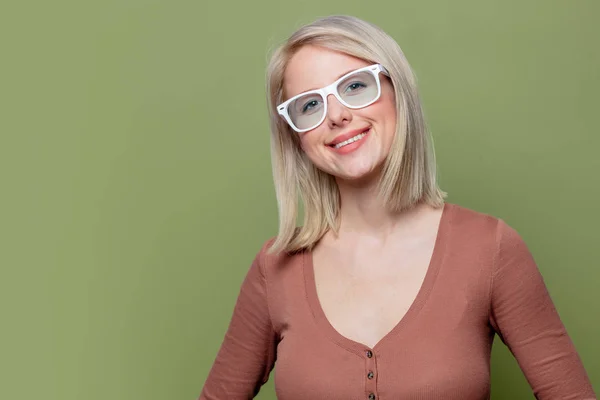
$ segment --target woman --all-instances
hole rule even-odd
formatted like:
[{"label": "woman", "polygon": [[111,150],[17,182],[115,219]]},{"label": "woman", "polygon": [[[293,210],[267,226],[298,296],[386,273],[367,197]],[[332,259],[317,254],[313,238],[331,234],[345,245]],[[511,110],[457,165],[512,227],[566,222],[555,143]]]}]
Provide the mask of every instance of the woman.
[{"label": "woman", "polygon": [[[275,365],[275,387],[279,400],[348,399],[487,399],[490,395],[490,354],[495,333],[511,348],[538,399],[595,399],[594,394],[579,357],[555,309],[532,256],[518,234],[503,221],[444,201],[445,194],[437,187],[434,154],[426,131],[414,77],[402,52],[393,39],[374,26],[356,18],[338,16],[321,19],[296,31],[273,55],[268,70],[268,91],[271,120],[273,169],[280,216],[279,236],[264,245],[252,264],[242,286],[227,334],[202,391],[201,400],[254,398]],[[304,224],[296,229],[298,193],[304,205]]]}]

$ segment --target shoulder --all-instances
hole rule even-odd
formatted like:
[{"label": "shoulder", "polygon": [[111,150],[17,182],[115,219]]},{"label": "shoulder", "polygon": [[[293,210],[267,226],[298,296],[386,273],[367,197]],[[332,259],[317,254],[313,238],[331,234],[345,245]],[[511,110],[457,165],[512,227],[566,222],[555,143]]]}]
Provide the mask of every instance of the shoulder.
[{"label": "shoulder", "polygon": [[452,236],[454,242],[465,242],[474,245],[488,245],[490,249],[499,252],[507,248],[524,246],[523,240],[517,231],[503,219],[485,212],[478,211],[455,204],[448,203],[448,222],[449,228],[446,232]]},{"label": "shoulder", "polygon": [[450,204],[450,212],[449,223],[452,228],[448,230],[453,238],[453,243],[462,242],[472,247],[485,248],[494,253],[497,262],[515,255],[521,257],[527,256],[529,252],[524,241],[518,232],[503,219],[484,212],[477,211],[454,204]]},{"label": "shoulder", "polygon": [[454,230],[454,234],[482,235],[486,237],[490,237],[496,240],[507,236],[512,237],[517,234],[515,230],[504,221],[503,219],[482,211],[478,211],[455,204],[447,203],[449,214],[449,222]]},{"label": "shoulder", "polygon": [[502,220],[490,214],[465,207],[457,204],[447,203],[450,222],[453,227],[463,230],[477,231],[481,233],[486,232],[494,232],[498,224]]},{"label": "shoulder", "polygon": [[275,241],[276,237],[272,237],[264,242],[255,257],[255,263],[261,271],[261,274],[266,277],[268,276],[272,277],[291,263],[297,262],[302,259],[302,253],[272,252],[270,251],[271,247]]}]

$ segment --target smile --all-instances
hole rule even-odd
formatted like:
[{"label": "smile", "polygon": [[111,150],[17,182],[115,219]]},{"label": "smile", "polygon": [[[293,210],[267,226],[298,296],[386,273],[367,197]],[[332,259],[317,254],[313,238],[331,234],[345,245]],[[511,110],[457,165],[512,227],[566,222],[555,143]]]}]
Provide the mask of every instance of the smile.
[{"label": "smile", "polygon": [[337,144],[333,146],[336,149],[338,149],[342,147],[357,141],[361,139],[365,136],[367,135],[368,131],[359,134],[347,140]]},{"label": "smile", "polygon": [[353,153],[358,149],[368,140],[368,136],[370,136],[371,128],[367,128],[367,129],[341,142],[333,144],[329,144],[328,147],[330,150],[340,155],[344,155]]}]

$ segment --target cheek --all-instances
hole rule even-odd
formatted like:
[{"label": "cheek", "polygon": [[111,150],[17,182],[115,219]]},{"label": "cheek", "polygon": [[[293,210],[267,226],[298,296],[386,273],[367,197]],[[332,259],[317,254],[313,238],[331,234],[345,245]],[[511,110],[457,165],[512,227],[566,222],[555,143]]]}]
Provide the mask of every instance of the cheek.
[{"label": "cheek", "polygon": [[365,119],[371,120],[375,125],[379,127],[381,134],[394,134],[396,126],[396,109],[394,99],[382,98],[382,102],[377,104],[377,107],[364,114]]},{"label": "cheek", "polygon": [[309,152],[311,145],[311,141],[309,136],[304,134],[303,135],[300,139],[300,146],[302,150],[306,152],[308,150]]},{"label": "cheek", "polygon": [[320,129],[323,126],[321,126],[313,130],[302,134],[301,133],[300,140],[300,145],[302,150],[307,153],[313,153],[320,148],[319,147],[323,145],[324,141],[323,137],[327,134]]},{"label": "cheek", "polygon": [[306,141],[301,139],[299,141],[300,147],[302,151],[306,151]]},{"label": "cheek", "polygon": [[314,162],[317,157],[317,144],[313,138],[308,135],[300,139],[300,145],[301,151],[305,153],[308,157],[310,159]]},{"label": "cheek", "polygon": [[397,122],[396,107],[395,102],[393,98],[393,94],[391,94],[382,105],[379,116],[385,128],[385,134],[391,138],[395,135]]},{"label": "cheek", "polygon": [[396,115],[396,103],[394,93],[390,87],[390,90],[386,91],[385,96],[384,106],[383,113],[383,117],[387,120],[389,125],[393,125],[395,129]]}]

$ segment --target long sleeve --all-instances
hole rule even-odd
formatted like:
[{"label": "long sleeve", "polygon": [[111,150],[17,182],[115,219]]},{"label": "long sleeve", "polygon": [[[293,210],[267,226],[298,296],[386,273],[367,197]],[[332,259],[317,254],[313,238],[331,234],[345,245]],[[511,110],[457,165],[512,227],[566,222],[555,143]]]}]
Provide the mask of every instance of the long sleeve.
[{"label": "long sleeve", "polygon": [[548,400],[573,400],[596,399],[589,379],[578,354],[561,321],[536,264],[526,245],[516,231],[500,220],[497,233],[497,255],[492,280],[490,323],[502,340],[514,355],[534,392],[537,399]]},{"label": "long sleeve", "polygon": [[261,264],[264,247],[254,260],[242,284],[227,332],[200,395],[199,400],[233,400],[252,399],[259,391],[261,386],[267,381],[274,364],[276,356],[276,334],[272,326],[268,306],[266,281]]}]

